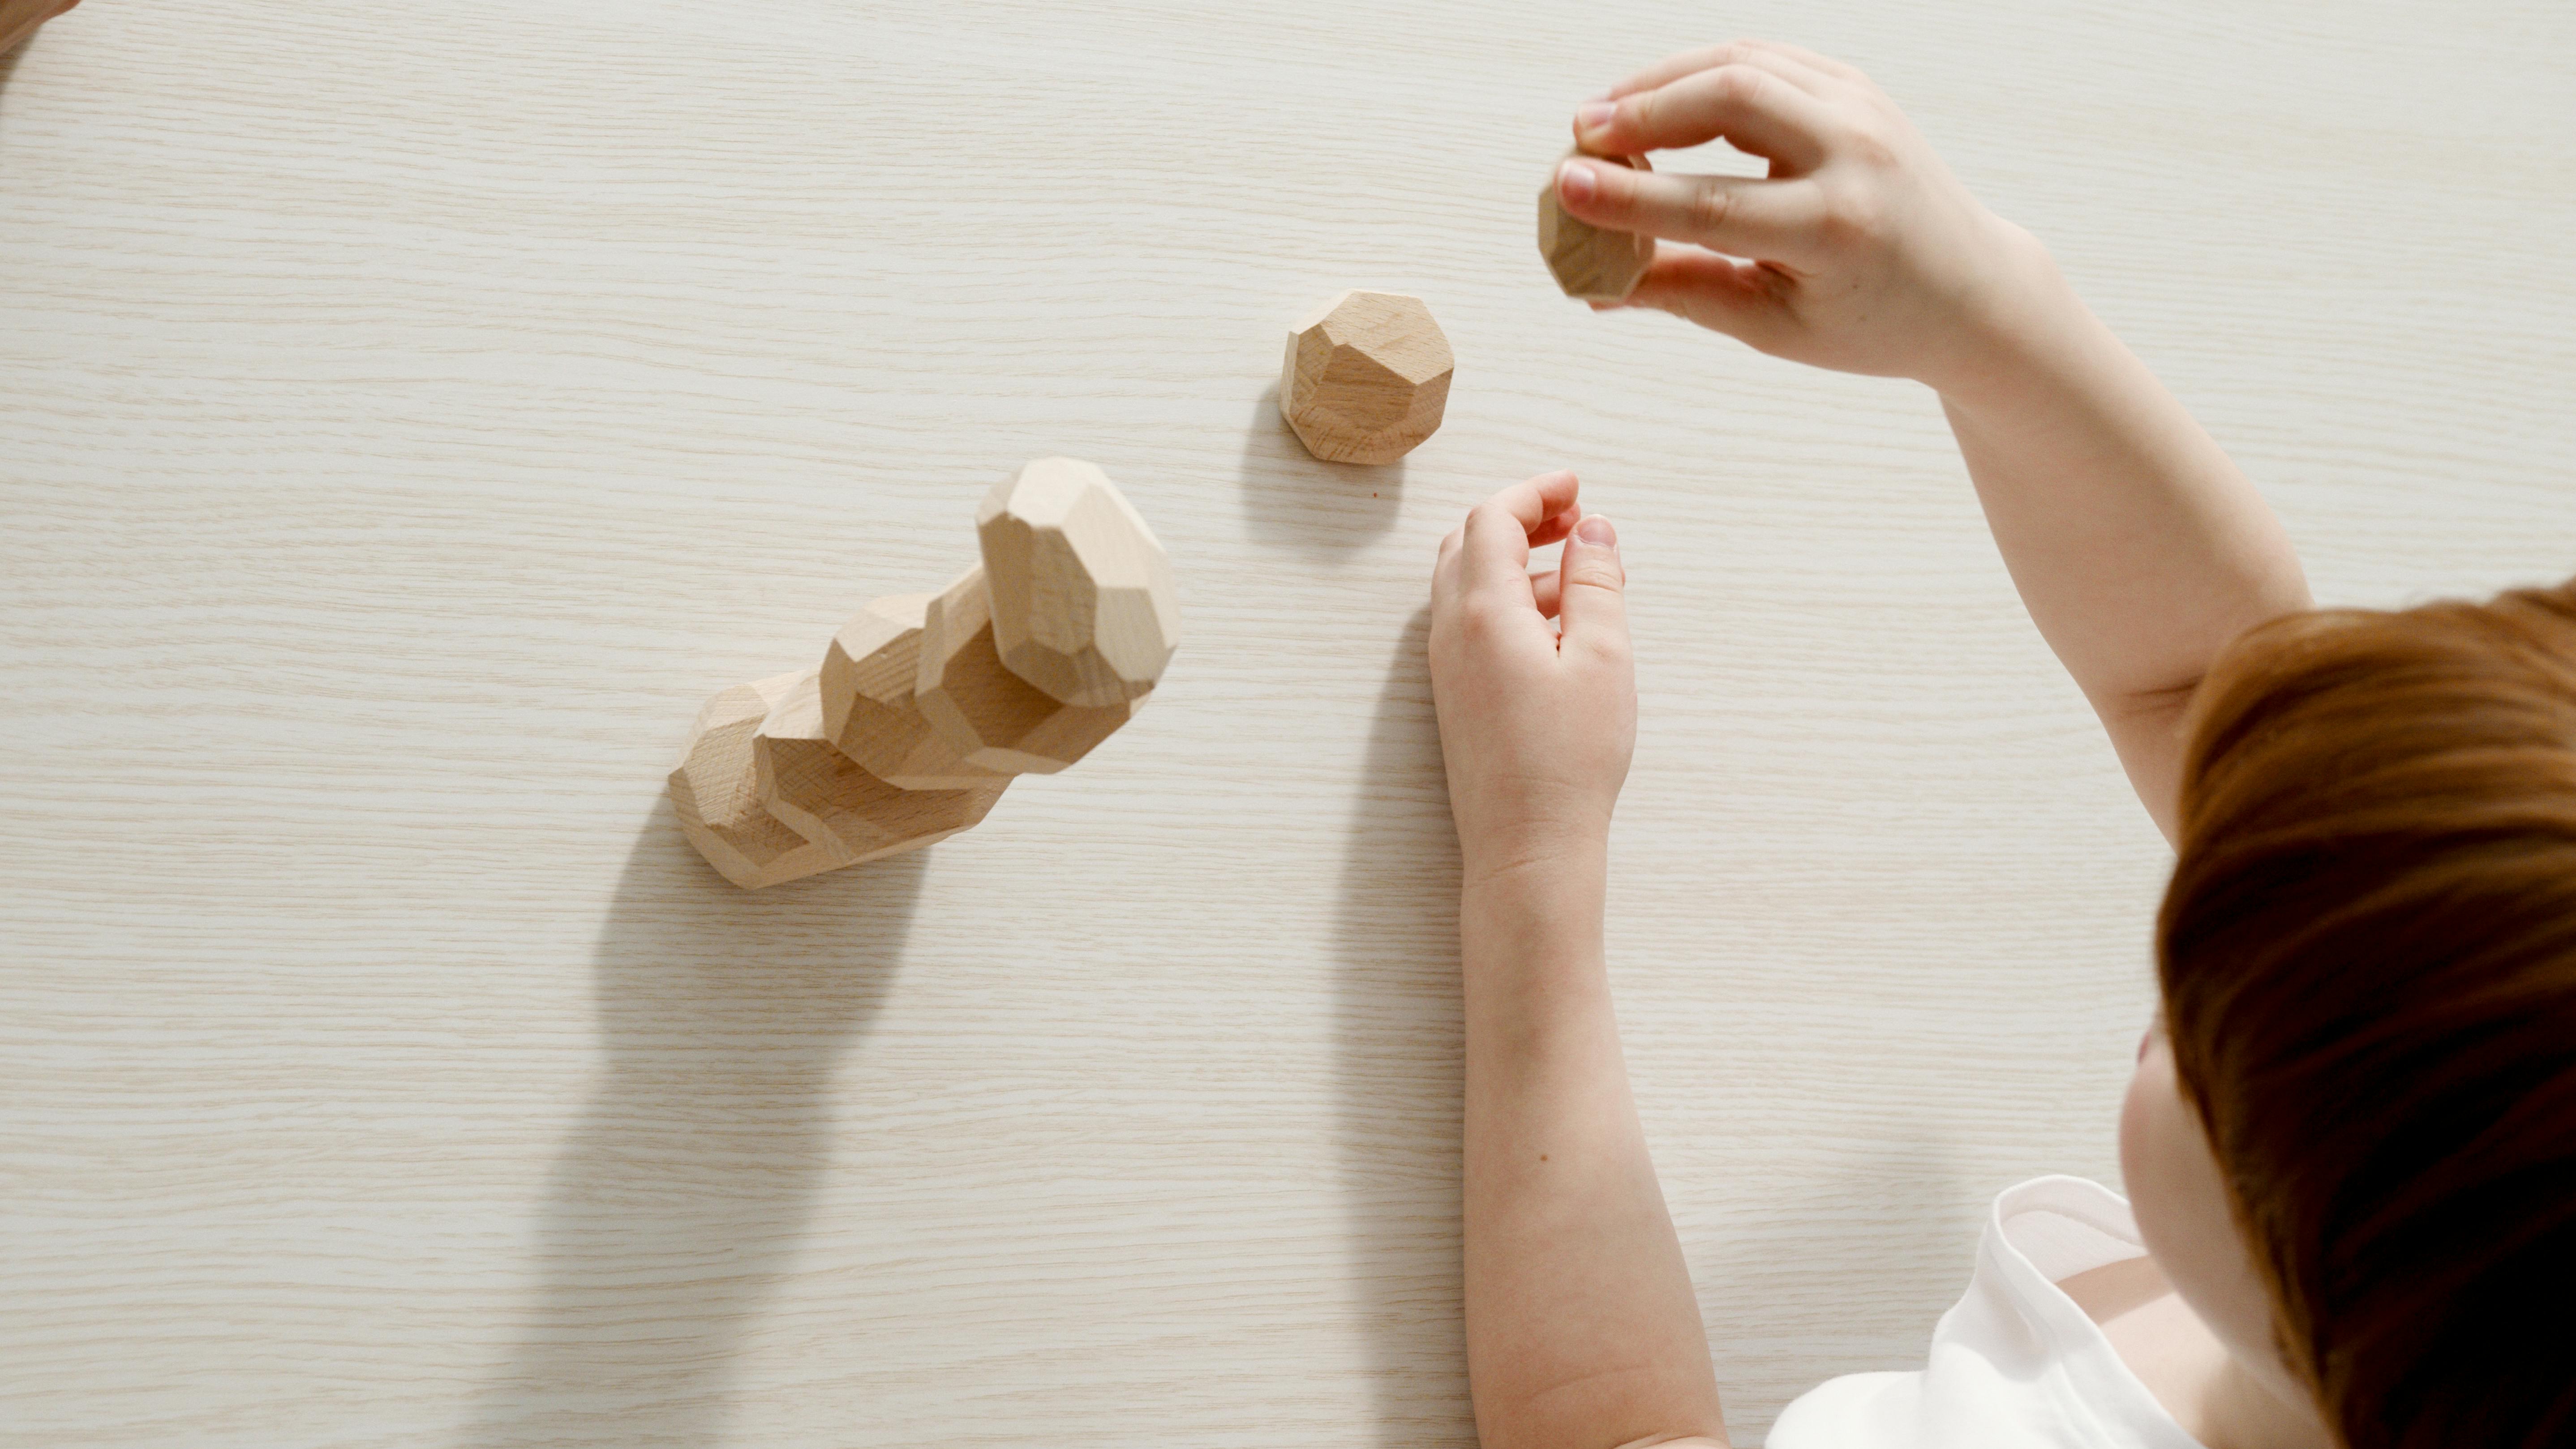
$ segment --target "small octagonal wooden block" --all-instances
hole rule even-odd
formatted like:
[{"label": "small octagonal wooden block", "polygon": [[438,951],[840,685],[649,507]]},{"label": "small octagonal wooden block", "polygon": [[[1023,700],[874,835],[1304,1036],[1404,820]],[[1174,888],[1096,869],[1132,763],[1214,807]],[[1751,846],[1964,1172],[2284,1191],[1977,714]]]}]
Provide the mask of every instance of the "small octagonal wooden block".
[{"label": "small octagonal wooden block", "polygon": [[1001,772],[1055,773],[1080,759],[1132,717],[1137,700],[1096,708],[1064,704],[1007,668],[996,647],[984,567],[979,566],[962,576],[926,605],[914,699],[926,719],[970,765]]},{"label": "small octagonal wooden block", "polygon": [[1061,703],[1103,709],[1142,697],[1153,689],[1179,642],[1179,613],[1170,560],[1148,526],[1101,469],[1076,459],[1050,458],[1031,462],[993,489],[978,510],[977,527],[996,647],[1005,666]]},{"label": "small octagonal wooden block", "polygon": [[[1557,172],[1553,171],[1538,197],[1538,248],[1562,291],[1570,297],[1593,301],[1619,301],[1631,294],[1654,257],[1656,241],[1651,237],[1600,229],[1565,213],[1557,188]],[[1643,170],[1652,169],[1644,156],[1589,158]]]},{"label": "small octagonal wooden block", "polygon": [[1368,464],[1392,463],[1429,437],[1441,423],[1454,370],[1454,357],[1447,339],[1421,299],[1402,294],[1357,290],[1343,293],[1289,330],[1279,396],[1283,417],[1312,454],[1325,461]]},{"label": "small octagonal wooden block", "polygon": [[1008,781],[996,776],[974,789],[910,791],[880,781],[837,750],[826,736],[816,670],[806,670],[724,690],[703,709],[680,766],[670,777],[670,791],[683,831],[722,875],[740,887],[755,889],[929,845],[983,820]]},{"label": "small octagonal wooden block", "polygon": [[905,790],[875,777],[838,749],[827,732],[817,671],[806,671],[787,687],[755,732],[752,751],[758,797],[769,813],[805,838],[838,854],[837,864],[858,863],[926,846],[980,822],[1003,793],[1008,778],[998,778],[969,789]]},{"label": "small octagonal wooden block", "polygon": [[818,684],[826,733],[842,752],[875,777],[902,789],[934,791],[977,788],[997,784],[1009,776],[973,765],[930,724],[915,699],[923,621],[932,594],[909,594],[876,599],[849,620],[835,636],[819,669]]},{"label": "small octagonal wooden block", "polygon": [[683,832],[717,870],[735,884],[751,890],[848,864],[849,855],[832,846],[812,842],[770,812],[761,800],[754,745],[762,722],[805,674],[793,672],[720,691],[701,709],[679,767],[669,777],[669,791]]}]

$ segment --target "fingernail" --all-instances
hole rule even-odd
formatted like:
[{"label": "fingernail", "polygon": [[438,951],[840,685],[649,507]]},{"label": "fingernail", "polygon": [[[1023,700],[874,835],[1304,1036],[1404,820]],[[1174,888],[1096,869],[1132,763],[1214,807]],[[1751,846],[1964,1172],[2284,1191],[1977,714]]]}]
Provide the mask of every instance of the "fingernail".
[{"label": "fingernail", "polygon": [[1594,168],[1586,162],[1570,159],[1561,166],[1559,174],[1559,192],[1564,200],[1580,204],[1591,200],[1597,192],[1597,180]]},{"label": "fingernail", "polygon": [[1615,113],[1615,105],[1605,100],[1596,100],[1579,105],[1576,114],[1577,125],[1581,130],[1592,131],[1607,126]]},{"label": "fingernail", "polygon": [[1575,530],[1575,536],[1588,545],[1608,547],[1615,547],[1617,542],[1616,530],[1606,516],[1594,515],[1581,519]]}]

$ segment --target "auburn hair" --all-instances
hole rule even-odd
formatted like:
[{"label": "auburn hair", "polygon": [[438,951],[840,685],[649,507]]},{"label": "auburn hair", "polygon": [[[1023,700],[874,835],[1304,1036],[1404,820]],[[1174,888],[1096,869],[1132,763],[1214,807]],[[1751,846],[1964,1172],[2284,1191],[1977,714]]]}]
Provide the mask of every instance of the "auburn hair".
[{"label": "auburn hair", "polygon": [[2273,1294],[2280,1345],[2349,1449],[2528,1449],[2576,1444],[2576,1017],[2576,583],[2473,603],[2299,613],[2253,629],[2222,655],[2196,693],[2188,719],[2177,862],[2157,928],[2160,981],[2177,1068],[2225,1174],[2237,1218]]}]

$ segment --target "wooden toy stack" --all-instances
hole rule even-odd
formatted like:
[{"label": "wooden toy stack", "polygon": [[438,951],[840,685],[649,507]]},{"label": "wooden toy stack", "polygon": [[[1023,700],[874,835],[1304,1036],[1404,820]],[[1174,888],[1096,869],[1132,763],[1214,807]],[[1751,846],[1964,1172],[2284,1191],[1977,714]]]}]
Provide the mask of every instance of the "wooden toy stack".
[{"label": "wooden toy stack", "polygon": [[976,518],[982,561],[939,592],[878,598],[841,628],[817,666],[721,691],[701,711],[669,788],[684,833],[727,880],[751,890],[928,845],[981,822],[1016,774],[1055,772],[1073,764],[1125,723],[1153,690],[1178,644],[1179,616],[1169,559],[1147,525],[1101,469],[1080,460],[1049,457],[1028,464],[986,496]]}]

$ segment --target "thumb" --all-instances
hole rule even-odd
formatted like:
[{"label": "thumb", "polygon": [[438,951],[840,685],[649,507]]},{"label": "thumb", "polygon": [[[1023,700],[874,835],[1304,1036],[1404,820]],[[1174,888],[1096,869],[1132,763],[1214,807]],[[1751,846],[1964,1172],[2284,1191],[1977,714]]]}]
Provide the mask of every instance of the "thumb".
[{"label": "thumb", "polygon": [[1610,658],[1625,658],[1630,644],[1624,598],[1625,576],[1615,529],[1608,518],[1596,515],[1582,519],[1565,542],[1559,572],[1561,593],[1559,616],[1562,628],[1562,649],[1569,653],[1579,650]]}]

